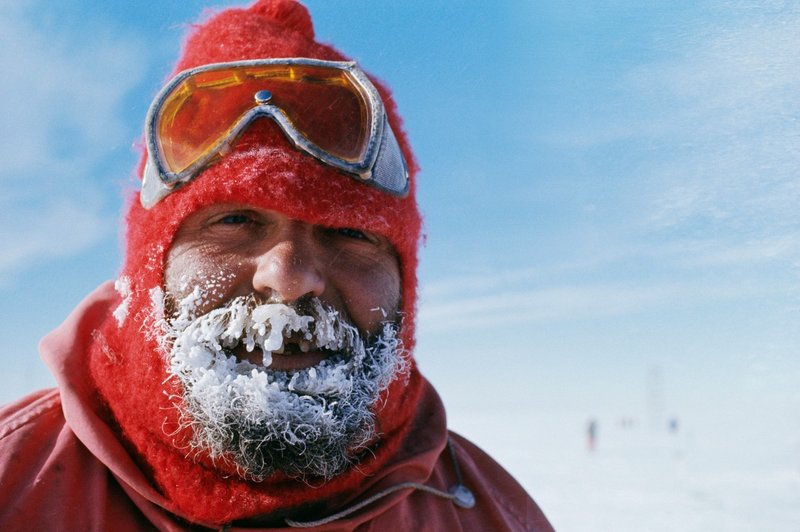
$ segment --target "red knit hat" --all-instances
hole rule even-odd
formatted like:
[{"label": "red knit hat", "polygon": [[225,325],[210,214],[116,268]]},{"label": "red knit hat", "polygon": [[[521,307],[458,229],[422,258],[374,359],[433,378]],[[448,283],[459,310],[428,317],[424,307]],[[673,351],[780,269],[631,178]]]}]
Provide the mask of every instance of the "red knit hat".
[{"label": "red knit hat", "polygon": [[[334,497],[346,497],[359,481],[389,459],[407,430],[422,383],[412,359],[409,374],[392,383],[376,412],[382,439],[371,458],[316,489],[276,474],[265,482],[253,483],[236,476],[222,465],[187,459],[177,446],[188,437],[184,434],[166,435],[164,428],[175,422],[177,414],[172,402],[182,394],[174,379],[169,380],[166,364],[153,337],[151,290],[162,286],[166,255],[183,220],[198,209],[221,202],[235,202],[273,210],[307,223],[364,230],[385,236],[393,245],[399,257],[402,282],[402,326],[400,336],[409,352],[414,346],[417,253],[421,221],[415,197],[416,165],[389,90],[372,80],[382,97],[389,121],[409,165],[410,183],[408,196],[400,198],[363,184],[293,148],[271,120],[257,120],[234,145],[232,152],[148,210],[142,207],[137,197],[129,199],[127,219],[127,252],[122,275],[130,281],[129,315],[121,325],[109,317],[95,343],[90,366],[99,393],[132,450],[162,492],[175,504],[174,511],[199,523],[219,524]],[[292,0],[260,0],[247,9],[227,9],[192,28],[175,72],[205,64],[248,59],[302,57],[330,60],[347,60],[335,48],[317,43],[307,8]]]}]

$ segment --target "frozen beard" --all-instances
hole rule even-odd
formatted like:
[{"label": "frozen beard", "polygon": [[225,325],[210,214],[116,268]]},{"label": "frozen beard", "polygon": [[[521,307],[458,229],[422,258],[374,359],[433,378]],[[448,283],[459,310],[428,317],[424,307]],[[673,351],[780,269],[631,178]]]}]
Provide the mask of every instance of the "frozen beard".
[{"label": "frozen beard", "polygon": [[[387,322],[379,334],[367,340],[334,310],[313,298],[292,305],[261,304],[252,296],[238,298],[201,316],[195,316],[195,309],[202,295],[198,288],[180,303],[174,317],[164,322],[162,341],[168,360],[169,372],[182,383],[183,395],[177,402],[182,428],[191,428],[190,452],[205,452],[214,460],[230,460],[244,478],[260,482],[274,472],[309,481],[315,478],[329,479],[353,464],[377,435],[373,410],[381,393],[399,375],[404,374],[407,360],[396,334],[397,325]],[[295,371],[278,371],[269,368],[272,353],[282,351],[288,344],[294,349],[321,351],[329,355],[314,366]],[[258,348],[263,352],[263,366],[239,359],[232,353],[243,346],[248,352]]]}]

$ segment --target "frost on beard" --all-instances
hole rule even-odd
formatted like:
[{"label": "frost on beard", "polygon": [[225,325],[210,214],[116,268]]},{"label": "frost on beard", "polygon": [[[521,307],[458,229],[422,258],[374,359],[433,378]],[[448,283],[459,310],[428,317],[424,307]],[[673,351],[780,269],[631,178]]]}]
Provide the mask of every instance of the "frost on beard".
[{"label": "frost on beard", "polygon": [[[232,461],[243,477],[260,480],[277,470],[296,478],[318,477],[330,478],[350,466],[376,436],[373,410],[381,392],[397,377],[405,374],[407,361],[396,334],[396,325],[388,322],[376,337],[367,342],[355,327],[341,318],[338,313],[314,298],[302,305],[258,304],[253,297],[238,298],[201,316],[196,316],[196,309],[204,297],[201,289],[197,288],[179,303],[174,318],[162,321],[162,342],[171,374],[179,380],[184,390],[182,400],[176,402],[183,426],[190,427],[193,437],[188,451],[207,452],[212,458]],[[289,338],[294,342],[308,342],[311,349],[325,351],[329,355],[315,366],[296,371],[277,371],[269,368],[272,353],[281,351]],[[264,354],[264,365],[258,365],[237,358],[232,351],[243,345],[249,352],[258,347]]]}]

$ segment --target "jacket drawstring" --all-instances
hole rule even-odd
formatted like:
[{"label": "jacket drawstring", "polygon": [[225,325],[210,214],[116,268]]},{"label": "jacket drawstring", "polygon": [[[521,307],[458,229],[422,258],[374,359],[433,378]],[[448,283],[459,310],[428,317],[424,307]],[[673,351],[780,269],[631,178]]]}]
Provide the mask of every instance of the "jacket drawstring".
[{"label": "jacket drawstring", "polygon": [[467,509],[472,508],[475,504],[474,494],[463,484],[463,480],[454,447],[448,437],[448,447],[457,483],[446,492],[417,482],[404,482],[388,487],[369,497],[343,510],[322,519],[311,521],[297,521],[286,518],[285,521],[288,526],[298,528],[310,528],[327,524],[345,517],[378,500],[403,489],[416,489],[451,501],[459,507]]}]

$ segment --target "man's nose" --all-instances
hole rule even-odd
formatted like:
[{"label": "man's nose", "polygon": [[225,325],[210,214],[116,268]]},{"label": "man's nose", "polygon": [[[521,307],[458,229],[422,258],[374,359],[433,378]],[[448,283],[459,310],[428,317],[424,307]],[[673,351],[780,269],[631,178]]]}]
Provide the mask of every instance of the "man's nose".
[{"label": "man's nose", "polygon": [[325,290],[325,278],[318,265],[319,261],[318,252],[314,250],[314,245],[307,237],[289,235],[278,241],[258,257],[253,282],[255,292],[283,303],[291,303],[305,296],[321,296]]}]

